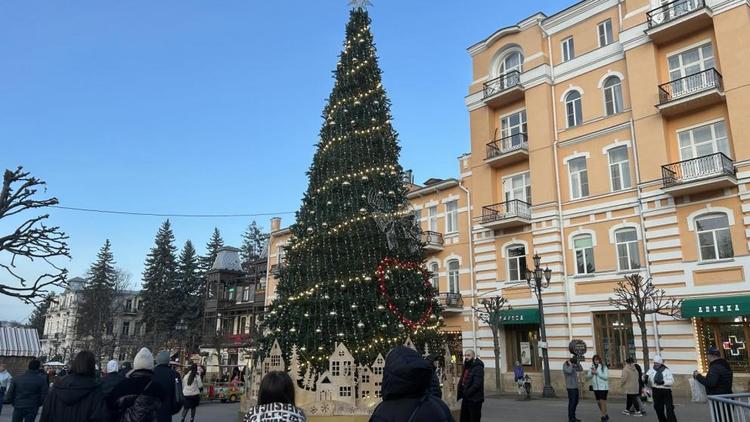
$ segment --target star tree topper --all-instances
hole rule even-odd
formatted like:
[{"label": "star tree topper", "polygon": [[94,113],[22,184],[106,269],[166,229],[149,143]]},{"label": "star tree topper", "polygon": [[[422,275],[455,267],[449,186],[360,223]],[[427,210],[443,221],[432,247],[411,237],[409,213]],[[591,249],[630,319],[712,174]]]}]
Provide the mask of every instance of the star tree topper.
[{"label": "star tree topper", "polygon": [[353,8],[367,8],[368,6],[372,6],[372,4],[370,0],[349,0],[349,5]]}]

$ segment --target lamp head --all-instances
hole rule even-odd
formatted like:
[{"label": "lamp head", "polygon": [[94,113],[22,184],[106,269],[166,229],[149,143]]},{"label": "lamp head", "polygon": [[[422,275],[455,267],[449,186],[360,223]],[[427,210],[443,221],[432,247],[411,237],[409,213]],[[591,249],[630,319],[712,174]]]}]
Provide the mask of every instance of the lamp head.
[{"label": "lamp head", "polygon": [[539,267],[541,262],[541,257],[537,254],[536,253],[533,257],[533,260],[535,267]]}]

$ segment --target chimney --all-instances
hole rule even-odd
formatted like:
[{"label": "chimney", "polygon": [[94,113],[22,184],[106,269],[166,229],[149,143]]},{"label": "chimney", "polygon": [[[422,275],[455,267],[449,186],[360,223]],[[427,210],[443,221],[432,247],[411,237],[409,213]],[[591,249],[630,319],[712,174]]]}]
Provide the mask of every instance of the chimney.
[{"label": "chimney", "polygon": [[243,272],[241,265],[239,254],[240,250],[236,248],[227,246],[219,248],[216,258],[212,266],[211,270],[223,270]]},{"label": "chimney", "polygon": [[414,183],[414,179],[413,170],[409,169],[404,171],[404,182],[408,184],[413,185]]},{"label": "chimney", "polygon": [[270,231],[273,232],[280,230],[281,221],[281,217],[272,217],[271,220],[270,227]]}]

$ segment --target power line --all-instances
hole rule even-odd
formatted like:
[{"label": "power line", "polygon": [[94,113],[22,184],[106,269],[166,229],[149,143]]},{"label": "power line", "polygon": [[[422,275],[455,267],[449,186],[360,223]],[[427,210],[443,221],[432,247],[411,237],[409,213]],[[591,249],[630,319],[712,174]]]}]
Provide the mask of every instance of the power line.
[{"label": "power line", "polygon": [[251,217],[272,216],[290,214],[294,214],[294,211],[289,211],[266,213],[234,214],[201,214],[179,213],[169,213],[141,212],[127,211],[98,209],[53,205],[52,208],[74,211],[107,214],[138,216],[167,217],[200,218],[242,218]]}]

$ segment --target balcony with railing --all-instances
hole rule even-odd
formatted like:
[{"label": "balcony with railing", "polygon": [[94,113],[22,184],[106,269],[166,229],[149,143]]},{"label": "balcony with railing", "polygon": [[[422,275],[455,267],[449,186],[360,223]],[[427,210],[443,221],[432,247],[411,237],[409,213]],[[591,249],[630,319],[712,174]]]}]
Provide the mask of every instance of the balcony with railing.
[{"label": "balcony with railing", "polygon": [[432,231],[423,231],[421,234],[421,241],[425,244],[424,248],[426,251],[433,252],[442,251],[444,248],[444,241],[443,234],[438,232]]},{"label": "balcony with railing", "polygon": [[443,312],[447,312],[451,313],[456,312],[461,312],[463,309],[463,299],[461,294],[459,293],[444,292],[439,294],[439,301],[442,307]]},{"label": "balcony with railing", "polygon": [[724,100],[723,84],[722,75],[714,68],[710,68],[660,85],[658,88],[659,94],[659,103],[657,107],[660,111],[662,115],[673,115],[695,110],[720,102]]},{"label": "balcony with railing", "polygon": [[482,207],[482,215],[475,218],[475,222],[489,229],[498,229],[515,227],[530,224],[531,216],[531,205],[518,199],[516,199]]},{"label": "balcony with railing", "polygon": [[662,166],[662,174],[663,190],[675,196],[689,194],[735,186],[737,185],[735,168],[733,160],[721,152],[715,153]]},{"label": "balcony with railing", "polygon": [[523,96],[523,87],[521,83],[520,71],[514,70],[505,73],[499,76],[489,80],[483,84],[483,98],[484,102],[490,105],[498,105],[507,102],[517,100]]},{"label": "balcony with railing", "polygon": [[278,264],[273,264],[271,267],[271,274],[275,277],[279,277],[281,273],[284,269],[286,265],[285,263],[276,263]]},{"label": "balcony with railing", "polygon": [[500,167],[521,161],[528,160],[528,142],[526,133],[516,133],[488,143],[486,146],[486,155],[485,162],[493,167]]},{"label": "balcony with railing", "polygon": [[646,32],[653,42],[657,44],[668,42],[673,40],[678,37],[683,37],[693,32],[711,25],[712,23],[712,10],[705,4],[705,0],[676,0],[671,2],[663,4],[658,7],[647,12],[647,28]]}]

